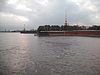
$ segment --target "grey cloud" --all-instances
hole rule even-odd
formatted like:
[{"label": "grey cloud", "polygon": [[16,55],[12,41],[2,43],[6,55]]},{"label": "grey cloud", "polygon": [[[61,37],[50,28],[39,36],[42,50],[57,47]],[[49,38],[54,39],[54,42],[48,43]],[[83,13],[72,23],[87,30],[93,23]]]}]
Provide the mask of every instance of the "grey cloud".
[{"label": "grey cloud", "polygon": [[8,0],[0,0],[0,10],[1,12],[3,8],[4,9]]},{"label": "grey cloud", "polygon": [[[95,18],[93,18],[95,15],[96,14],[100,15],[99,13],[100,7],[99,9],[100,1],[98,0],[90,0],[93,5],[99,10],[95,12],[94,12],[87,10],[80,10],[81,7],[80,7],[75,3],[70,0],[48,0],[49,2],[48,6],[43,6],[36,1],[38,0],[17,0],[16,4],[23,4],[27,6],[28,8],[32,9],[32,11],[28,11],[20,10],[15,9],[15,5],[11,4],[7,4],[8,0],[0,0],[0,12],[9,13],[14,14],[19,16],[23,16],[29,19],[30,19],[29,23],[27,23],[30,27],[31,29],[32,25],[34,27],[38,27],[40,25],[49,24],[53,25],[51,24],[56,24],[60,25],[64,24],[65,8],[67,12],[67,14],[68,20],[70,24],[78,24],[89,25],[96,24],[98,21],[97,22]],[[3,24],[1,25],[6,24],[8,24],[8,27],[11,23],[12,24],[12,28],[15,26],[13,26],[15,23],[17,29],[17,24],[20,25],[23,23],[13,22],[13,23],[10,21],[5,20],[7,22],[3,22],[1,23],[0,21],[0,25]],[[4,20],[3,17],[2,16],[2,21]],[[84,1],[84,5],[86,2],[87,1]],[[1,22],[1,18],[0,20]],[[18,28],[20,28],[19,26]]]}]

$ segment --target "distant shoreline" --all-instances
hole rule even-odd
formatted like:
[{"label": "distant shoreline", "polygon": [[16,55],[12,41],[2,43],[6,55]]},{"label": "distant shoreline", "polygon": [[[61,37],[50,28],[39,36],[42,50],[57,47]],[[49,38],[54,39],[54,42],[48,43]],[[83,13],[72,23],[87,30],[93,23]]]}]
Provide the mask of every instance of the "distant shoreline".
[{"label": "distant shoreline", "polygon": [[20,33],[20,31],[0,31],[0,33]]}]

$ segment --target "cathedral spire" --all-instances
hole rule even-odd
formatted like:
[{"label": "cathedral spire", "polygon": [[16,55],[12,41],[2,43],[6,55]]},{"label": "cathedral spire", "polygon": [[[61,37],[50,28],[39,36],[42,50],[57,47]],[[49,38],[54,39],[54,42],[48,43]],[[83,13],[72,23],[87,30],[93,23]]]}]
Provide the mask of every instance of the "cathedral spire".
[{"label": "cathedral spire", "polygon": [[68,26],[67,14],[66,9],[65,12],[65,20],[64,25],[67,26]]}]

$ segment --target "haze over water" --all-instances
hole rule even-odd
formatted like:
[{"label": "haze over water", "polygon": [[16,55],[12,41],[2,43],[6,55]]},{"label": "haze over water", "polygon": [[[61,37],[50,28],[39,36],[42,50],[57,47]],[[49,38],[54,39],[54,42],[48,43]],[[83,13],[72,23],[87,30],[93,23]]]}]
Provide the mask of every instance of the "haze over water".
[{"label": "haze over water", "polygon": [[33,34],[29,34],[11,33],[0,33],[0,75],[100,75],[100,38],[98,37],[88,37],[70,36],[64,36],[46,37],[42,37],[34,36]]}]

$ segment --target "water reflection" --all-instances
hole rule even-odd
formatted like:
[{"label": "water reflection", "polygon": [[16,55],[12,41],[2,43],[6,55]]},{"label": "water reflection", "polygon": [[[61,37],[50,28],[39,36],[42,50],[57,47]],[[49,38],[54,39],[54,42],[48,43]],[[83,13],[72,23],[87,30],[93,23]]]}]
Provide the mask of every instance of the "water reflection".
[{"label": "water reflection", "polygon": [[[32,69],[31,70],[31,66],[35,66],[34,65],[34,63],[30,61],[30,57],[29,53],[30,51],[28,47],[28,39],[29,37],[25,35],[20,35],[14,39],[18,38],[17,39],[19,40],[16,40],[16,42],[20,42],[18,44],[14,45],[12,45],[12,48],[10,48],[6,47],[9,49],[2,50],[1,54],[0,52],[1,57],[0,66],[1,64],[0,69],[0,75],[24,75],[22,74],[27,75],[30,74],[28,75],[32,74],[30,73],[34,71],[31,71],[34,70],[34,67],[32,67]],[[8,45],[10,44],[14,44],[14,42],[13,43],[9,41],[9,44],[7,43]],[[10,39],[13,37],[8,37]],[[12,41],[15,41],[15,40],[12,39]],[[28,69],[30,72],[27,72]],[[4,42],[5,44],[5,39]],[[14,37],[14,34],[13,35]]]},{"label": "water reflection", "polygon": [[0,38],[0,42],[2,40],[0,43],[0,75],[100,75],[100,48],[99,43],[100,45],[100,40],[99,38],[83,37],[74,37],[70,36],[66,37],[62,36],[64,37],[38,37],[31,34],[26,34],[22,35],[18,33],[16,34],[11,33],[7,34],[1,34],[0,36],[4,37],[5,38]]}]

